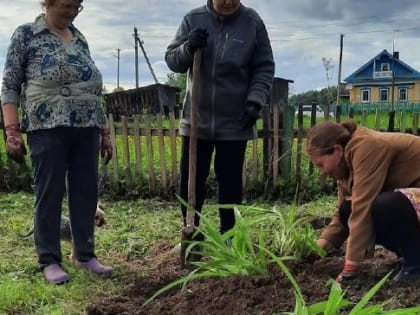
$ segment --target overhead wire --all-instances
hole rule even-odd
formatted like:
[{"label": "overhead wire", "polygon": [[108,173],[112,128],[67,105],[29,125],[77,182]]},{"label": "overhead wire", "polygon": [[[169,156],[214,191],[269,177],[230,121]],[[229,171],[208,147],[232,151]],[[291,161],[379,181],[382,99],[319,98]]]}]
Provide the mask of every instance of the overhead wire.
[{"label": "overhead wire", "polygon": [[339,32],[327,33],[311,34],[314,35],[309,37],[293,38],[271,38],[269,39],[273,42],[278,41],[302,41],[319,39],[323,37],[336,36],[340,34],[343,34],[347,36],[350,35],[364,34],[375,33],[392,33],[396,31],[401,32],[411,30],[420,29],[420,25],[419,27],[404,28],[400,28],[396,29],[397,28],[378,30],[359,31],[349,32]]},{"label": "overhead wire", "polygon": [[[417,25],[417,18],[414,16],[408,18],[404,15],[400,14],[392,14],[394,15],[382,16],[374,15],[367,17],[357,19],[347,23],[318,23],[320,24],[307,23],[301,20],[290,20],[287,22],[280,22],[276,21],[276,30],[279,23],[280,24],[295,25],[299,27],[291,29],[300,32],[305,32],[308,28],[312,31],[306,34],[307,35],[292,33],[278,34],[278,32],[273,31],[275,26],[271,27],[275,23],[269,23],[267,26],[268,31],[275,34],[270,37],[271,41],[302,41],[319,39],[339,35],[339,34],[352,35],[376,33],[391,33],[397,30],[401,32],[420,29],[420,26],[410,26],[413,25]],[[346,27],[355,26],[361,27],[368,26],[374,23],[383,25],[392,24],[390,28],[384,29],[350,30],[348,29],[341,29],[341,27]],[[324,32],[317,33],[312,30],[323,27]],[[325,32],[325,29],[334,29],[334,31],[329,32]],[[402,22],[405,26],[401,27]]]}]

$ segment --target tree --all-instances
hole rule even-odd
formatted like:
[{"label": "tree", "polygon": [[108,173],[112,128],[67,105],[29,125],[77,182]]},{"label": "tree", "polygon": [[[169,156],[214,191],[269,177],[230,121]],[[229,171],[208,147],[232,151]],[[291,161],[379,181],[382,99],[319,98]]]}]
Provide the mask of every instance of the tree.
[{"label": "tree", "polygon": [[330,86],[329,88],[325,88],[320,90],[312,90],[297,94],[294,95],[289,98],[289,103],[293,106],[297,106],[300,104],[310,104],[314,102],[324,108],[330,103],[331,98],[337,95],[337,86]]},{"label": "tree", "polygon": [[330,73],[331,71],[334,67],[335,66],[331,64],[331,58],[328,59],[324,57],[322,59],[326,73],[327,83],[327,102],[325,103],[327,107],[328,112],[330,104],[332,104],[333,100],[332,92],[330,90],[330,82],[331,78]]},{"label": "tree", "polygon": [[124,88],[120,86],[121,87],[117,87],[113,89],[113,92],[119,92],[124,91]]},{"label": "tree", "polygon": [[186,80],[187,76],[186,73],[180,73],[182,74],[176,73],[169,73],[167,76],[167,80],[166,84],[170,85],[171,86],[179,88],[181,92],[180,93],[180,98],[181,102],[183,100],[185,96],[186,84]]}]

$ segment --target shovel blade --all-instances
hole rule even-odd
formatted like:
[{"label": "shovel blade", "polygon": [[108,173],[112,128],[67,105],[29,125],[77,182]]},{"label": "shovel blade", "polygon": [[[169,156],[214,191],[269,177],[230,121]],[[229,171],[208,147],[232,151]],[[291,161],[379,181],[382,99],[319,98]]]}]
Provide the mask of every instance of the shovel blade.
[{"label": "shovel blade", "polygon": [[198,241],[204,241],[204,235],[198,232],[198,233],[194,230],[190,233],[184,229],[181,234],[181,242],[180,259],[182,268],[191,267],[191,262],[200,260],[202,256],[199,252],[201,251],[201,246],[197,244],[191,250],[187,255],[186,251],[191,242]]}]

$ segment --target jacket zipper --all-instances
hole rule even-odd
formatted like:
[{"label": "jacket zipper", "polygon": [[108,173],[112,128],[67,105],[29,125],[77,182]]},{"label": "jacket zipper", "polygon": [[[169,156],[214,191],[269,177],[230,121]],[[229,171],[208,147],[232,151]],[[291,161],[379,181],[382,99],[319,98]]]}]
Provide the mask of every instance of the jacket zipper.
[{"label": "jacket zipper", "polygon": [[[221,60],[223,60],[224,56],[225,48],[225,44],[228,39],[228,32],[226,32],[225,33],[223,20],[221,20],[220,23],[220,29],[221,31],[218,37],[218,40],[215,46],[216,51],[212,69],[213,74],[212,77],[216,79],[216,63],[220,55]],[[212,115],[211,130],[212,138],[215,138],[216,124],[216,115],[215,117],[216,109],[215,98],[216,90],[216,86],[214,83],[212,86]]]}]

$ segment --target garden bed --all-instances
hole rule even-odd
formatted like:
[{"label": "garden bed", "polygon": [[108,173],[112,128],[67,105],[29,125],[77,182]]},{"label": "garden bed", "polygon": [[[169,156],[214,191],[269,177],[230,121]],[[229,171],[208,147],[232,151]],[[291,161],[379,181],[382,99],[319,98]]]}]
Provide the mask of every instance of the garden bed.
[{"label": "garden bed", "polygon": [[[190,315],[217,314],[258,314],[262,315],[292,311],[295,305],[295,295],[290,282],[283,272],[277,267],[271,268],[267,276],[234,276],[223,278],[207,278],[189,282],[184,290],[178,287],[170,290],[159,296],[146,306],[142,306],[155,292],[169,283],[186,275],[188,271],[180,267],[177,254],[164,244],[159,244],[146,259],[134,262],[138,271],[133,276],[130,287],[120,295],[92,302],[86,309],[87,314],[143,314],[147,315],[162,314],[186,314]],[[319,301],[327,301],[331,286],[327,284],[328,280],[336,277],[343,265],[343,258],[340,254],[325,258],[312,264],[302,264],[288,263],[288,267],[296,279],[302,292],[307,305],[311,305]],[[398,269],[397,259],[393,254],[383,249],[377,249],[374,258],[363,262],[363,271],[358,282],[349,287],[346,293],[346,298],[357,303],[365,295],[367,291],[383,278],[390,270]],[[403,308],[420,305],[420,282],[398,284],[388,281],[372,299],[371,303],[376,304],[389,300],[391,302],[384,308],[389,309]]]}]

